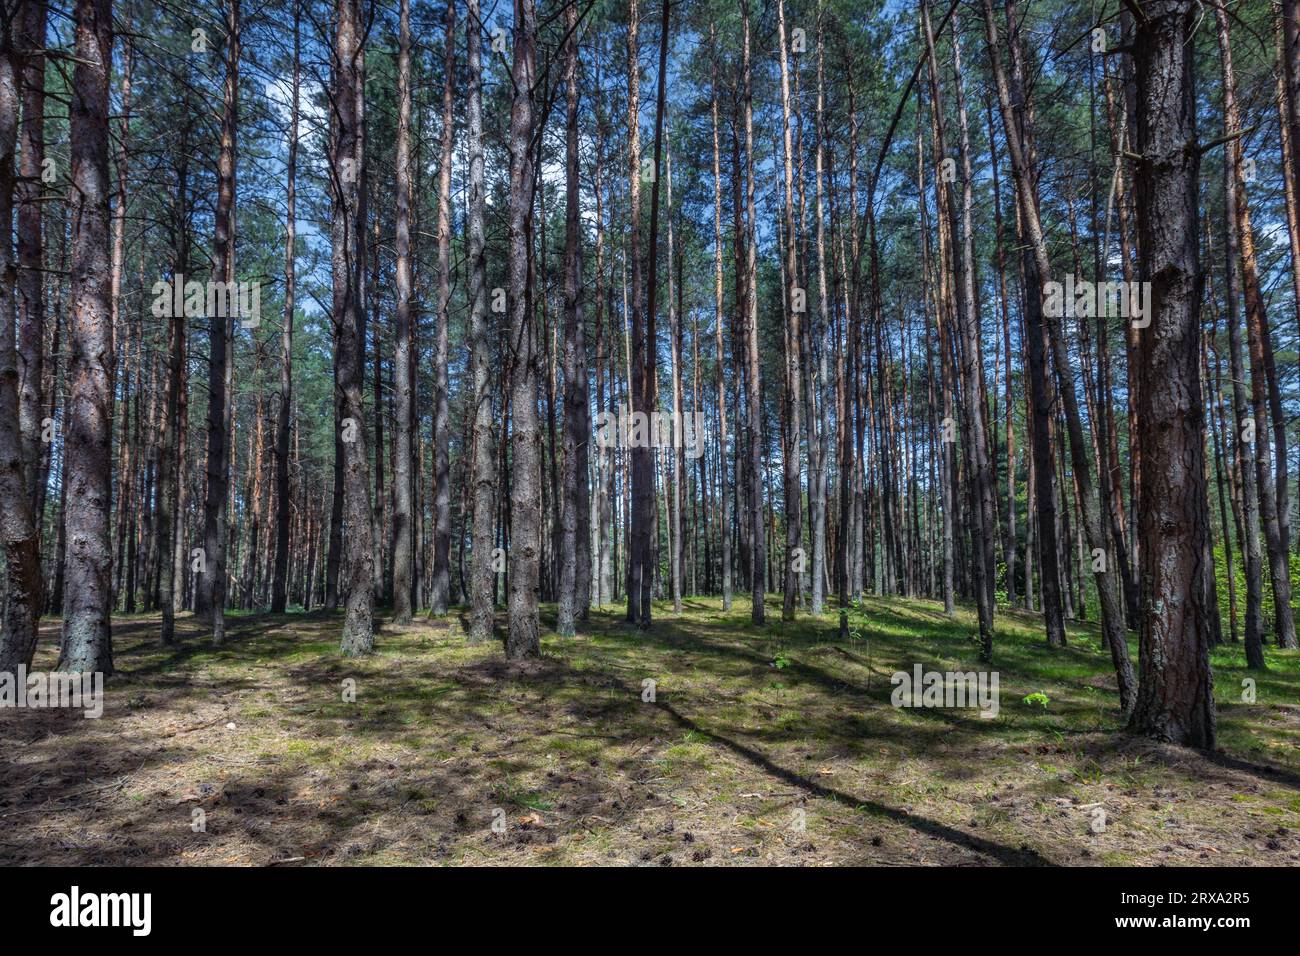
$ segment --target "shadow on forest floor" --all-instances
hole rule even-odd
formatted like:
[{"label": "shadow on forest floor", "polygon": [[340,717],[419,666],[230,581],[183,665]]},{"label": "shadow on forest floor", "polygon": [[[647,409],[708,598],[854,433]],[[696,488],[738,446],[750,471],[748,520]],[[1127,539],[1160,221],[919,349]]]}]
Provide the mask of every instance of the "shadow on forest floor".
[{"label": "shadow on forest floor", "polygon": [[[651,631],[631,629],[616,611],[595,611],[577,639],[544,634],[542,661],[506,663],[497,644],[469,647],[459,616],[378,630],[375,655],[358,661],[337,655],[340,617],[323,613],[229,617],[228,644],[213,649],[192,616],[179,619],[180,646],[162,648],[155,615],[115,620],[115,666],[101,720],[55,710],[0,711],[0,862],[27,864],[627,864],[1278,864],[1300,862],[1300,653],[1270,650],[1267,674],[1246,671],[1239,645],[1215,651],[1222,751],[1209,756],[1123,736],[1109,661],[1090,625],[1072,626],[1067,649],[1046,648],[1033,615],[1000,614],[994,667],[1000,675],[1001,712],[985,720],[975,710],[891,707],[893,671],[979,671],[973,614],[921,600],[866,600],[852,615],[852,639],[839,642],[836,612],[783,624],[775,601],[762,628],[752,627],[747,599],[725,613],[716,599],[690,598],[679,617],[661,603]],[[45,623],[35,669],[54,666],[58,623]],[[1241,681],[1256,680],[1256,703],[1241,703]],[[1046,707],[1022,698],[1045,693]]]}]

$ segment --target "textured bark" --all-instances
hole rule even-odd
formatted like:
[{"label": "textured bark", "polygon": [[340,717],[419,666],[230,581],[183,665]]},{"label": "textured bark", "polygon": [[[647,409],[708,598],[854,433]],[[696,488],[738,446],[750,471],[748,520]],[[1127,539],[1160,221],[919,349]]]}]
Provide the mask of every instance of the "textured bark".
[{"label": "textured bark", "polygon": [[786,445],[783,455],[784,502],[786,537],[782,620],[793,620],[800,576],[795,569],[796,552],[800,552],[802,539],[801,430],[802,337],[800,311],[796,309],[795,291],[800,281],[797,251],[798,239],[795,222],[793,185],[795,173],[793,152],[790,78],[784,0],[777,0],[778,33],[782,112],[784,269],[785,275],[785,414]]},{"label": "textured bark", "polygon": [[[174,363],[177,401],[168,414],[175,414],[173,428],[175,443],[172,482],[173,487],[172,576],[172,605],[175,612],[188,606],[186,570],[190,565],[186,519],[190,497],[190,487],[185,479],[185,464],[188,456],[190,420],[190,391],[188,387],[188,351],[190,344],[185,316],[174,316],[169,329],[170,363]],[[190,189],[188,182],[188,160],[182,160],[177,171],[177,188],[176,192],[178,248],[174,271],[185,272],[190,258],[191,216]],[[189,121],[181,126],[181,145],[184,153],[193,130]]]},{"label": "textured bark", "polygon": [[[642,350],[641,405],[647,414],[657,410],[657,363],[658,351],[657,320],[659,213],[664,145],[664,129],[671,0],[662,0],[661,11],[659,57],[655,114],[649,232],[646,275],[645,343]],[[642,503],[645,535],[641,559],[639,627],[649,628],[652,616],[652,594],[658,585],[659,566],[660,514],[655,496],[656,451],[643,446],[640,450],[643,476],[640,486],[643,490]]]},{"label": "textured bark", "polygon": [[451,278],[451,232],[450,207],[451,167],[454,141],[453,96],[455,77],[455,7],[454,0],[448,0],[446,17],[446,43],[438,211],[438,327],[435,346],[433,399],[434,405],[434,449],[433,458],[434,506],[433,571],[430,615],[436,617],[446,614],[449,600],[451,519],[450,504],[448,395],[448,328],[450,320]]},{"label": "textured bark", "polygon": [[358,77],[361,57],[360,38],[361,23],[358,0],[338,0],[333,67],[334,80],[332,125],[334,136],[331,176],[333,189],[332,266],[333,288],[333,317],[337,373],[336,399],[341,415],[343,524],[346,529],[346,575],[341,585],[345,616],[340,649],[345,656],[367,655],[373,648],[374,553],[372,537],[372,507],[369,494],[363,399],[365,338],[360,298],[362,266],[359,244],[363,158],[360,125],[364,115],[364,103],[360,101]]},{"label": "textured bark", "polygon": [[[640,75],[638,42],[639,12],[638,0],[629,0],[626,46],[629,223],[626,255],[630,274],[630,287],[626,293],[626,304],[629,315],[628,365],[629,404],[632,413],[649,411],[644,404],[644,333],[643,288],[640,235],[640,199],[641,167],[639,115]],[[631,506],[628,510],[626,585],[628,622],[644,626],[649,624],[649,606],[643,607],[642,576],[647,578],[645,591],[648,595],[650,568],[644,565],[648,553],[653,490],[647,484],[653,479],[649,448],[632,447],[630,451],[631,465],[630,470]]]},{"label": "textured bark", "polygon": [[330,611],[337,609],[339,602],[339,579],[342,565],[344,497],[344,451],[341,439],[344,415],[341,400],[340,369],[336,339],[333,367],[334,391],[334,415],[335,437],[332,475],[331,516],[325,568],[325,608]]},{"label": "textured bark", "polygon": [[70,105],[71,169],[73,229],[68,417],[65,440],[66,498],[64,509],[66,548],[64,564],[62,638],[58,667],[59,671],[112,673],[110,585],[111,558],[110,539],[113,350],[110,303],[108,144],[109,77],[112,60],[112,0],[77,0],[74,10],[76,64]]},{"label": "textured bark", "polygon": [[[732,512],[727,480],[727,403],[725,377],[723,322],[724,306],[723,282],[722,191],[720,172],[720,156],[716,62],[715,56],[711,61],[710,103],[712,124],[712,146],[714,194],[715,300],[715,367],[719,432],[718,498],[720,505],[720,544],[722,603],[724,611],[730,611],[733,595],[731,541]],[[716,29],[710,25],[711,46],[716,43]]]},{"label": "textured bark", "polygon": [[44,131],[47,12],[45,0],[28,0],[20,5],[14,28],[18,59],[16,80],[21,87],[22,119],[17,131],[20,150],[17,221],[17,275],[16,296],[18,396],[25,486],[30,499],[38,536],[44,499],[42,457],[48,446],[40,440],[44,386],[45,325],[43,257],[42,180],[45,145]]},{"label": "textured bark", "polygon": [[1144,471],[1138,512],[1142,539],[1141,576],[1145,600],[1141,617],[1141,682],[1130,724],[1131,731],[1183,745],[1214,749],[1216,725],[1205,589],[1200,586],[1208,522],[1204,452],[1204,408],[1199,374],[1200,286],[1197,180],[1200,154],[1196,147],[1192,31],[1199,12],[1192,0],[1162,0],[1144,5],[1146,18],[1136,24],[1134,43],[1136,94],[1137,205],[1141,280],[1151,282],[1152,324],[1141,333],[1141,386],[1138,398]]},{"label": "textured bark", "polygon": [[[257,556],[261,548],[261,531],[264,523],[263,506],[264,496],[262,492],[266,439],[264,395],[260,391],[255,401],[252,426],[247,444],[241,537],[238,556],[241,567],[239,606],[244,610],[252,610],[254,606],[258,563]],[[254,355],[252,375],[254,381],[260,381],[265,360],[266,339],[257,339],[254,331]]]},{"label": "textured bark", "polygon": [[284,279],[285,286],[281,338],[281,363],[275,452],[276,474],[276,536],[271,607],[272,613],[284,613],[287,602],[287,577],[290,546],[290,524],[291,510],[289,470],[289,447],[292,398],[292,347],[295,301],[296,184],[300,79],[300,9],[294,0],[294,33],[288,153],[286,169],[286,229]]},{"label": "textured bark", "polygon": [[[630,325],[629,359],[630,403],[632,412],[647,414],[654,410],[654,310],[658,198],[658,175],[660,160],[661,111],[657,111],[655,152],[653,170],[650,251],[647,258],[649,276],[643,280],[640,235],[640,187],[643,174],[640,149],[639,112],[639,69],[637,35],[639,12],[636,0],[629,4],[629,25],[627,38],[629,195],[630,222],[627,254],[631,276],[629,293]],[[648,629],[652,620],[651,596],[656,570],[654,468],[654,451],[643,443],[631,449],[631,499],[627,574],[628,621]]]},{"label": "textured bark", "polygon": [[[167,362],[164,406],[162,410],[159,462],[159,502],[157,528],[159,547],[159,598],[162,614],[160,640],[165,645],[175,644],[175,616],[183,606],[184,537],[179,534],[181,522],[179,503],[182,466],[180,451],[186,423],[181,414],[185,363],[186,325],[184,315],[171,314],[167,323]],[[177,242],[172,265],[172,282],[184,274],[189,254],[188,191],[188,154],[182,149],[177,172],[177,189],[173,212]],[[186,143],[189,130],[186,126],[182,132],[182,147]]]},{"label": "textured bark", "polygon": [[467,222],[469,266],[469,330],[473,393],[473,493],[474,497],[470,589],[470,643],[478,643],[492,636],[495,574],[492,569],[492,554],[495,543],[496,458],[493,431],[493,403],[490,388],[491,339],[487,316],[484,240],[484,168],[481,95],[481,35],[478,0],[467,0],[467,65],[469,70],[467,112],[469,172]]},{"label": "textured bark", "polygon": [[665,482],[665,497],[671,497],[669,512],[669,550],[670,585],[674,614],[680,614],[682,609],[684,549],[683,540],[683,517],[685,469],[684,447],[679,440],[684,411],[682,364],[683,359],[682,336],[682,316],[680,307],[681,281],[674,282],[675,250],[673,212],[671,146],[665,136],[667,204],[667,289],[674,423],[674,447],[667,453],[671,461],[671,482]]},{"label": "textured bark", "polygon": [[[593,190],[595,202],[595,322],[596,404],[598,410],[617,414],[616,383],[612,365],[617,339],[612,333],[612,284],[606,282],[604,253],[605,223],[602,176],[606,131],[606,116],[602,97],[598,94],[596,109],[595,152],[593,166]],[[595,570],[595,603],[601,607],[616,600],[614,536],[616,532],[614,521],[614,458],[612,450],[603,442],[598,445],[596,469],[596,495],[593,551]],[[599,57],[596,66],[596,90],[601,90]],[[608,313],[605,307],[607,293],[611,298]]]},{"label": "textured bark", "polygon": [[[5,614],[0,636],[0,673],[14,674],[19,666],[29,666],[37,643],[37,627],[42,608],[43,591],[38,538],[27,481],[29,463],[23,453],[20,413],[20,377],[15,339],[14,292],[16,273],[10,232],[6,228],[0,235],[0,540],[3,544],[7,579]],[[16,79],[16,58],[0,43],[0,224],[12,222],[15,191],[15,150],[19,113],[19,97]],[[25,322],[36,318],[29,310],[22,317]]]},{"label": "textured bark", "polygon": [[742,50],[742,96],[745,132],[746,213],[749,233],[746,244],[746,390],[749,436],[749,503],[751,542],[751,622],[761,626],[765,619],[764,599],[765,593],[766,538],[763,513],[762,411],[758,330],[755,183],[753,151],[753,118],[750,55],[750,8],[748,0],[741,0],[743,23]]},{"label": "textured bark", "polygon": [[[233,367],[233,319],[227,316],[209,315],[207,486],[204,508],[204,569],[195,613],[210,614],[213,644],[224,643],[230,462],[233,441],[230,384]],[[234,278],[234,219],[236,188],[236,146],[239,110],[240,0],[229,0],[226,15],[225,79],[224,83],[211,282],[232,282]]]},{"label": "textured bark", "polygon": [[[1102,335],[1099,356],[1101,375],[1099,401],[1104,407],[1108,449],[1106,453],[1108,471],[1102,485],[1108,484],[1109,518],[1123,589],[1127,628],[1137,630],[1140,605],[1138,582],[1126,532],[1121,459],[1113,405],[1108,398],[1111,393],[1111,365],[1106,340]],[[1116,160],[1113,179],[1114,205],[1118,209],[1119,245],[1122,278],[1126,283],[1134,280],[1129,223],[1127,175],[1123,156],[1129,141],[1127,115],[1122,108],[1117,108],[1110,75],[1103,60],[1105,100],[1111,134],[1111,148]],[[1131,324],[1126,334],[1127,374],[1132,394],[1136,394],[1133,350],[1127,349],[1128,339],[1137,335]],[[1135,426],[1130,416],[1130,457],[1136,461]],[[1102,251],[1103,260],[1110,253],[1108,247]],[[1105,324],[1098,316],[1099,329]],[[1110,217],[1107,213],[1107,231]]]},{"label": "textured bark", "polygon": [[984,658],[991,661],[993,645],[993,616],[995,604],[995,574],[994,547],[998,522],[995,500],[995,475],[989,445],[989,428],[979,318],[974,240],[971,148],[964,90],[960,38],[960,22],[955,12],[952,20],[954,85],[958,116],[959,141],[962,171],[961,218],[961,273],[958,317],[963,344],[963,375],[966,391],[966,414],[974,482],[975,513],[979,539],[974,542],[977,587],[984,591],[983,600],[977,595],[977,606],[981,607],[980,626]]},{"label": "textured bark", "polygon": [[[166,402],[163,412],[163,432],[160,459],[161,498],[159,511],[160,567],[159,599],[163,610],[161,638],[164,644],[174,643],[174,616],[186,606],[186,570],[189,560],[185,522],[188,494],[185,472],[188,426],[187,368],[188,364],[188,327],[183,315],[171,315],[168,324],[168,362]],[[188,144],[193,131],[191,121],[182,123],[176,173],[177,185],[174,207],[176,245],[172,267],[173,281],[188,270],[191,236]]]},{"label": "textured bark", "polygon": [[577,0],[570,0],[565,9],[566,163],[566,193],[564,279],[564,422],[562,536],[559,563],[560,580],[557,633],[572,636],[577,619],[585,619],[590,601],[591,574],[589,473],[589,405],[582,293],[582,267],[578,115],[580,96],[578,85]]},{"label": "textured bark", "polygon": [[1282,150],[1286,187],[1288,233],[1292,255],[1291,268],[1296,295],[1297,323],[1300,324],[1300,225],[1296,207],[1300,200],[1300,0],[1282,0],[1280,15],[1279,57],[1282,67],[1279,83],[1283,89],[1279,104],[1282,120]]},{"label": "textured bark", "polygon": [[[412,404],[411,223],[410,127],[411,113],[409,0],[401,0],[399,13],[398,92],[398,119],[395,180],[395,275],[396,315],[394,365],[395,463],[394,467],[393,548],[393,622],[399,625],[410,624],[412,617],[411,597],[413,565],[411,456]],[[455,34],[449,31],[448,44]]]},{"label": "textured bark", "polygon": [[[811,519],[813,544],[811,610],[814,615],[823,614],[826,591],[827,529],[827,501],[829,434],[826,403],[822,396],[822,387],[827,378],[826,348],[822,347],[809,355],[808,382],[808,401]],[[825,112],[825,86],[822,20],[819,15],[817,27],[815,186],[816,246],[820,327],[817,331],[817,342],[824,342],[830,322],[830,308],[827,284],[823,169],[827,135]],[[810,334],[805,341],[813,341]]]},{"label": "textured bark", "polygon": [[[115,161],[117,182],[112,212],[112,234],[110,290],[112,341],[126,367],[121,384],[121,436],[116,473],[116,511],[113,521],[115,562],[112,583],[112,606],[116,609],[127,563],[125,551],[129,527],[133,526],[132,511],[135,505],[135,494],[130,487],[133,480],[137,443],[130,438],[130,413],[134,372],[137,391],[140,374],[138,324],[132,319],[128,334],[123,334],[121,318],[121,292],[124,269],[132,61],[129,18],[122,54],[123,68],[120,85],[122,109]],[[129,597],[124,611],[134,611]],[[133,345],[135,353],[135,368],[131,367]]]},{"label": "textured bark", "polygon": [[511,390],[511,488],[509,572],[509,628],[506,643],[506,656],[513,661],[540,657],[538,601],[541,543],[540,459],[541,455],[536,399],[538,369],[536,345],[528,292],[529,269],[530,221],[535,172],[533,154],[536,14],[533,0],[515,0],[512,76],[514,89],[509,126],[510,176],[508,279],[509,333],[514,360]]},{"label": "textured bark", "polygon": [[1002,341],[1006,364],[1004,377],[1007,492],[1006,521],[1004,527],[1003,552],[1007,568],[1006,575],[1007,601],[1013,608],[1016,604],[1017,533],[1016,528],[1016,440],[1014,421],[1014,404],[1012,396],[1012,357],[1010,309],[1007,290],[1004,252],[1002,241],[1003,232],[1000,176],[991,99],[986,101],[987,123],[991,157],[995,226],[995,258],[997,271],[998,297],[1002,327]]}]

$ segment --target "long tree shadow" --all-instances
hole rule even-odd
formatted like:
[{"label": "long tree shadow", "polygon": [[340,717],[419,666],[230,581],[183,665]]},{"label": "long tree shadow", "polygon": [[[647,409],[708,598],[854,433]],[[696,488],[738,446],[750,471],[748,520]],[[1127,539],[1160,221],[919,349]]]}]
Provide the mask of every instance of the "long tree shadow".
[{"label": "long tree shadow", "polygon": [[[777,763],[761,751],[702,726],[657,694],[653,704],[683,729],[721,746],[767,773],[814,796],[858,808],[908,827],[918,832],[985,855],[1006,865],[1027,866],[1055,865],[1027,846],[1016,849],[970,834],[925,817],[820,784]],[[579,676],[589,680],[598,675],[604,686],[620,689],[626,700],[638,700],[640,692],[606,671],[585,671],[579,674],[566,665],[563,669],[551,668],[545,674],[544,681],[560,681]]]},{"label": "long tree shadow", "polygon": [[825,786],[777,764],[761,752],[701,727],[665,701],[656,701],[656,706],[668,714],[682,727],[723,746],[773,775],[816,796],[862,808],[923,833],[989,856],[1006,865],[1025,866],[1055,865],[1025,845],[1017,850],[964,832],[922,816]]}]

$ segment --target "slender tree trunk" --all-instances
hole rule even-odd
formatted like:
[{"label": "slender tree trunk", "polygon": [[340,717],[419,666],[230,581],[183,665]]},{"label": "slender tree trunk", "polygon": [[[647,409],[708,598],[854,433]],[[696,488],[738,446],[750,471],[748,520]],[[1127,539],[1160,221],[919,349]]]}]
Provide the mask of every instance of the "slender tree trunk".
[{"label": "slender tree trunk", "polygon": [[62,637],[58,671],[112,673],[110,585],[111,560],[110,539],[113,350],[111,320],[109,248],[108,151],[109,78],[113,43],[111,0],[77,0],[73,10],[76,60],[69,113],[71,148],[71,199],[74,224],[71,285],[71,353],[65,457],[67,494],[63,517],[67,542],[64,561]]},{"label": "slender tree trunk", "polygon": [[[958,340],[956,352],[960,355],[968,466],[972,481],[972,562],[982,659],[992,660],[994,633],[993,613],[994,531],[996,524],[984,402],[984,384],[975,300],[970,149],[965,101],[961,81],[959,30],[955,17],[953,27],[955,86],[960,134],[959,146],[962,165],[962,191],[959,230],[956,198],[940,172],[935,172],[946,198],[954,273],[960,287],[954,297]],[[930,67],[939,154],[947,154],[939,75],[927,2],[921,5]]]},{"label": "slender tree trunk", "polygon": [[338,440],[342,446],[343,523],[347,532],[346,580],[342,597],[346,609],[340,649],[345,656],[365,655],[373,649],[374,551],[372,539],[372,509],[368,485],[363,401],[365,344],[360,285],[363,267],[359,238],[362,211],[360,189],[363,158],[360,125],[365,114],[358,81],[362,24],[357,0],[338,0],[333,67],[334,84],[333,145],[331,172],[333,207],[332,245],[333,319],[337,374],[337,399],[341,417]]},{"label": "slender tree trunk", "polygon": [[[719,450],[718,495],[720,506],[720,547],[723,611],[730,611],[732,602],[732,578],[731,527],[732,521],[731,500],[727,484],[727,403],[724,367],[723,320],[724,308],[723,281],[723,244],[721,219],[722,199],[718,113],[716,54],[711,60],[710,102],[712,125],[714,198],[715,294],[715,368],[719,430],[718,445]],[[716,50],[716,28],[710,24],[710,48]]]},{"label": "slender tree trunk", "polygon": [[751,547],[751,620],[754,625],[763,625],[765,620],[764,596],[765,592],[766,541],[763,511],[762,411],[758,330],[756,241],[755,175],[753,153],[753,118],[750,59],[750,0],[741,0],[743,30],[742,39],[742,69],[745,148],[746,211],[749,232],[746,245],[746,352],[750,497]]},{"label": "slender tree trunk", "polygon": [[411,97],[409,0],[401,0],[399,13],[398,94],[398,124],[396,150],[395,193],[396,214],[395,229],[395,276],[396,312],[394,371],[395,452],[393,530],[393,623],[406,626],[412,619],[411,595],[412,585],[413,542],[411,530],[412,516],[411,436],[413,424],[412,393],[412,347],[411,204],[410,145]]},{"label": "slender tree trunk", "polygon": [[777,0],[778,41],[781,82],[784,205],[783,210],[785,292],[785,392],[786,446],[783,457],[786,540],[782,616],[783,620],[794,620],[799,577],[795,562],[802,556],[801,422],[802,337],[800,316],[804,307],[795,297],[801,297],[797,252],[798,238],[795,225],[793,184],[795,175],[793,149],[789,58],[785,20],[784,0]]},{"label": "slender tree trunk", "polygon": [[[1257,484],[1260,475],[1267,477],[1267,468],[1257,471],[1255,459],[1256,441],[1251,438],[1256,425],[1247,400],[1245,362],[1238,308],[1241,280],[1238,201],[1236,152],[1230,149],[1224,156],[1224,251],[1225,255],[1224,314],[1228,332],[1234,418],[1235,422],[1231,432],[1242,492],[1240,497],[1244,536],[1243,546],[1246,601],[1244,643],[1249,666],[1264,667],[1262,644],[1262,557],[1260,549],[1260,505],[1262,500]],[[1224,135],[1233,135],[1239,127],[1235,106],[1235,88],[1228,85],[1230,49],[1223,46],[1228,40],[1224,24],[1218,28],[1224,77],[1225,108],[1231,94],[1232,110],[1225,109]]]},{"label": "slender tree trunk", "polygon": [[47,39],[47,10],[45,0],[25,0],[13,28],[18,56],[16,81],[21,87],[22,117],[17,136],[20,147],[17,222],[17,357],[19,416],[25,484],[38,537],[44,502],[42,456],[49,443],[42,443],[45,336],[42,203],[41,199],[45,153],[45,50]]},{"label": "slender tree trunk", "polygon": [[511,390],[511,482],[512,486],[509,555],[509,628],[505,654],[512,661],[540,657],[538,596],[541,549],[540,438],[537,417],[537,362],[536,333],[529,306],[530,218],[535,174],[533,157],[536,12],[533,0],[515,0],[515,16],[512,73],[514,89],[510,120],[509,295],[511,348],[515,357]]},{"label": "slender tree trunk", "polygon": [[1007,486],[1007,506],[1003,552],[1006,565],[1006,588],[1008,605],[1015,607],[1017,599],[1016,574],[1018,545],[1016,527],[1016,438],[1014,423],[1014,404],[1012,396],[1012,357],[1010,308],[1007,290],[1005,262],[1002,240],[1001,188],[991,99],[986,104],[992,171],[995,225],[995,251],[998,285],[998,298],[1002,323],[1002,340],[1006,363],[1004,400]]},{"label": "slender tree trunk", "polygon": [[[632,414],[649,412],[645,399],[645,323],[640,236],[640,187],[642,174],[640,146],[639,95],[640,72],[638,43],[639,11],[638,0],[629,0],[627,40],[627,73],[628,95],[627,117],[628,143],[629,222],[627,256],[630,269],[630,288],[628,292],[629,329],[629,403]],[[648,562],[653,504],[653,466],[650,448],[631,447],[631,507],[628,512],[626,593],[628,603],[626,621],[646,628],[650,622],[649,592],[652,569]]]},{"label": "slender tree trunk", "polygon": [[495,541],[496,458],[493,437],[493,403],[490,391],[491,338],[488,325],[484,228],[484,164],[481,95],[481,25],[478,0],[467,0],[467,45],[468,85],[467,116],[469,169],[467,211],[469,270],[469,330],[473,391],[473,486],[474,500],[470,592],[471,607],[469,641],[476,644],[491,637],[493,628],[495,575],[492,558]]},{"label": "slender tree trunk", "polygon": [[450,508],[448,392],[448,328],[450,320],[451,248],[450,200],[451,168],[454,143],[453,94],[455,78],[455,7],[454,0],[449,0],[446,15],[446,51],[444,63],[445,74],[438,210],[438,261],[439,265],[438,294],[438,324],[434,365],[434,518],[433,573],[430,616],[437,617],[446,614],[449,600],[451,519]]},{"label": "slender tree trunk", "polygon": [[[642,353],[643,368],[641,377],[642,407],[648,415],[657,410],[657,361],[658,351],[657,322],[659,213],[661,173],[663,166],[665,110],[671,0],[663,0],[661,7],[659,58],[656,101],[650,210],[650,228],[647,255],[646,282],[645,341]],[[642,500],[644,537],[640,579],[640,628],[650,627],[652,616],[652,598],[659,572],[659,514],[655,494],[656,459],[654,449],[641,447],[643,479],[640,485],[644,492]]]},{"label": "slender tree trunk", "polygon": [[683,316],[680,309],[681,281],[674,282],[675,244],[674,239],[672,181],[671,144],[665,136],[667,203],[667,291],[669,322],[670,354],[672,367],[673,417],[673,447],[668,451],[671,462],[671,494],[665,489],[670,505],[668,514],[670,583],[674,614],[680,614],[682,609],[683,577],[684,571],[683,514],[685,471],[685,450],[681,432],[684,422],[682,363],[683,359],[682,330]]},{"label": "slender tree trunk", "polygon": [[1047,279],[1033,247],[1029,207],[1037,207],[1033,194],[1036,172],[1030,168],[1022,131],[1028,120],[1026,105],[1019,95],[1013,102],[1011,89],[1002,66],[991,0],[983,0],[990,60],[992,64],[1015,183],[1018,234],[1022,237],[1022,262],[1024,295],[1025,343],[1032,414],[1031,440],[1034,462],[1033,475],[1037,505],[1037,534],[1042,606],[1049,645],[1060,646],[1065,643],[1061,580],[1057,548],[1051,443],[1049,435],[1050,403],[1043,333],[1042,289]]},{"label": "slender tree trunk", "polygon": [[812,569],[811,609],[814,616],[823,614],[826,590],[828,449],[829,433],[825,400],[822,395],[823,383],[827,380],[826,347],[817,348],[816,343],[824,343],[830,324],[830,308],[826,274],[824,188],[823,175],[826,140],[824,59],[822,13],[819,8],[817,32],[816,148],[815,152],[816,242],[820,326],[814,335],[809,334],[805,340],[813,344],[813,354],[809,355],[808,415],[810,451],[810,487],[813,552]]},{"label": "slender tree trunk", "polygon": [[[1230,39],[1226,14],[1216,9],[1224,88],[1225,135],[1235,137],[1226,144],[1225,164],[1231,168],[1231,183],[1224,184],[1235,193],[1234,201],[1236,252],[1245,314],[1251,378],[1251,403],[1255,428],[1254,457],[1261,516],[1268,555],[1274,600],[1274,626],[1279,646],[1294,648],[1297,642],[1291,599],[1289,556],[1289,508],[1287,490],[1286,421],[1279,392],[1270,332],[1256,263],[1255,241],[1242,165],[1243,159]],[[1272,445],[1276,447],[1276,469],[1272,469],[1274,450],[1268,439],[1270,416],[1272,420]]]},{"label": "slender tree trunk", "polygon": [[[32,512],[32,501],[27,485],[29,462],[23,454],[20,414],[20,382],[14,320],[14,290],[15,270],[11,235],[7,227],[0,234],[0,502],[0,535],[4,549],[6,572],[5,613],[0,635],[0,673],[15,674],[19,666],[29,666],[36,646],[43,598],[39,538]],[[12,223],[15,191],[15,149],[19,119],[19,96],[16,77],[17,58],[6,49],[0,49],[0,223]],[[24,323],[38,320],[39,312],[34,312],[26,301],[21,318]]]},{"label": "slender tree trunk", "polygon": [[582,268],[578,113],[579,107],[577,30],[578,24],[577,0],[569,0],[565,8],[566,31],[564,80],[566,88],[566,190],[564,280],[564,407],[562,529],[561,550],[557,557],[560,575],[557,633],[570,637],[575,631],[575,619],[585,619],[590,599],[591,562],[589,524],[590,518],[588,437],[590,432],[586,350],[582,309]]},{"label": "slender tree trunk", "polygon": [[300,11],[296,0],[294,6],[294,45],[288,153],[286,168],[287,193],[284,279],[285,283],[284,306],[281,334],[281,362],[275,457],[276,461],[276,536],[271,609],[273,613],[284,613],[287,601],[286,588],[290,541],[290,519],[291,515],[289,454],[290,424],[292,401],[292,348],[295,300],[296,185],[300,78]]},{"label": "slender tree trunk", "polygon": [[[230,379],[234,320],[229,315],[209,314],[209,395],[207,449],[207,487],[204,510],[204,563],[196,612],[210,614],[213,645],[223,644],[225,637],[226,564],[227,558],[231,433],[231,398],[227,386]],[[234,253],[234,224],[236,189],[236,153],[239,111],[240,0],[226,0],[226,75],[223,90],[223,102],[211,282],[229,283],[235,280]]]}]

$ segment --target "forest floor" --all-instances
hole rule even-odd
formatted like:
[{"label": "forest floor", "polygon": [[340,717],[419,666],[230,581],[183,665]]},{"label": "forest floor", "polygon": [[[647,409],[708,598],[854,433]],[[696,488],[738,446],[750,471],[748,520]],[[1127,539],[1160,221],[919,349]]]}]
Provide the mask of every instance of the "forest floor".
[{"label": "forest floor", "polygon": [[[724,614],[717,599],[688,599],[680,617],[658,603],[653,631],[638,633],[615,610],[594,611],[585,632],[571,640],[544,633],[542,661],[508,665],[498,644],[467,646],[462,614],[400,628],[382,620],[373,657],[349,661],[336,652],[341,618],[323,613],[230,617],[229,643],[214,649],[188,614],[178,622],[179,648],[160,647],[156,616],[127,616],[114,621],[117,675],[109,681],[102,719],[56,710],[0,710],[0,863],[101,865],[522,864],[1240,865],[1300,862],[1300,653],[1270,650],[1267,674],[1248,673],[1239,644],[1215,651],[1221,752],[1207,755],[1127,737],[1120,730],[1115,681],[1093,626],[1073,626],[1067,649],[1046,648],[1037,618],[1013,611],[999,615],[994,668],[1000,673],[1001,713],[984,720],[974,710],[894,708],[890,674],[901,669],[979,670],[973,613],[946,618],[935,602],[864,600],[850,641],[839,642],[835,612],[783,625],[773,598],[766,628],[753,629],[746,599]],[[55,665],[58,622],[48,621],[33,669]],[[1242,703],[1242,679],[1256,679],[1256,703]],[[645,679],[655,680],[655,701],[642,700]],[[343,699],[348,678],[355,680],[355,703]]]}]

